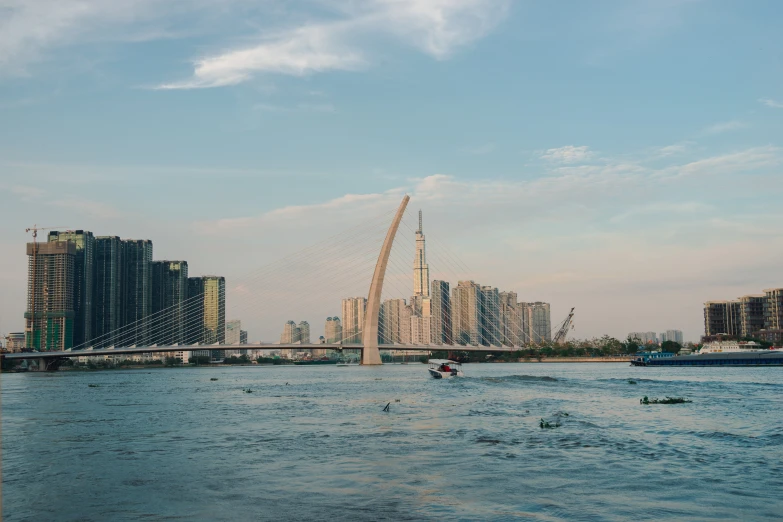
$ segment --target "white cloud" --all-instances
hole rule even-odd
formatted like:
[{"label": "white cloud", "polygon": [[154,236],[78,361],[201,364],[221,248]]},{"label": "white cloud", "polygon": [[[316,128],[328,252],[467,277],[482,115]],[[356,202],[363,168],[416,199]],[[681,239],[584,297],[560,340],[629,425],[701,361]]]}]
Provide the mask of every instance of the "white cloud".
[{"label": "white cloud", "polygon": [[704,129],[704,133],[709,134],[718,134],[730,131],[742,129],[748,127],[746,123],[739,121],[733,120],[735,121],[730,121],[717,123],[709,126]]},{"label": "white cloud", "polygon": [[567,164],[586,161],[593,156],[593,152],[586,146],[578,146],[568,145],[562,147],[549,149],[545,151],[541,158],[547,160],[559,163],[563,163]]},{"label": "white cloud", "polygon": [[783,102],[770,99],[766,98],[766,99],[763,98],[758,100],[761,103],[771,108],[776,108],[780,109],[783,108]]},{"label": "white cloud", "polygon": [[204,7],[205,1],[167,0],[1,0],[0,5],[0,71],[6,74],[27,74],[27,65],[31,62],[42,59],[44,54],[51,49],[86,41],[142,41],[170,37],[168,18],[184,11],[197,11]]},{"label": "white cloud", "polygon": [[656,156],[661,157],[665,157],[682,154],[688,150],[688,143],[680,143],[661,147],[656,150]]},{"label": "white cloud", "polygon": [[352,3],[334,2],[334,7],[342,12],[343,17],[339,20],[307,24],[263,37],[259,43],[219,53],[196,60],[193,75],[190,79],[159,85],[158,89],[184,89],[218,87],[239,84],[258,74],[267,73],[299,76],[328,71],[350,71],[368,67],[372,61],[367,42],[381,35],[389,35],[410,44],[437,59],[445,59],[456,49],[484,36],[495,27],[506,14],[509,4],[508,0],[369,0],[365,2]]},{"label": "white cloud", "polygon": [[713,176],[730,173],[747,172],[767,167],[775,166],[781,164],[781,149],[773,146],[767,146],[748,149],[733,153],[698,160],[682,165],[666,167],[656,174],[663,177],[676,177],[702,175],[709,175]]},{"label": "white cloud", "polygon": [[340,23],[312,25],[307,26],[273,36],[260,45],[231,51],[214,56],[200,59],[195,62],[194,74],[192,78],[184,81],[160,85],[158,89],[184,89],[229,86],[243,82],[251,78],[254,73],[266,72],[301,76],[312,73],[333,70],[355,70],[365,66],[365,59],[360,51],[341,42],[344,23]]}]

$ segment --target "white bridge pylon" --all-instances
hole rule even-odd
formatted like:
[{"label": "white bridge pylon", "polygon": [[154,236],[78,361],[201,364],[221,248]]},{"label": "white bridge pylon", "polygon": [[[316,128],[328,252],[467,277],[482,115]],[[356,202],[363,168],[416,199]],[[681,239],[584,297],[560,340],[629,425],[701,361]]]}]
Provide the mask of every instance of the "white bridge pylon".
[{"label": "white bridge pylon", "polygon": [[383,283],[391,251],[396,234],[410,198],[407,193],[403,198],[387,233],[379,255],[369,289],[362,334],[362,341],[363,347],[361,365],[382,365],[378,343],[379,321]]}]

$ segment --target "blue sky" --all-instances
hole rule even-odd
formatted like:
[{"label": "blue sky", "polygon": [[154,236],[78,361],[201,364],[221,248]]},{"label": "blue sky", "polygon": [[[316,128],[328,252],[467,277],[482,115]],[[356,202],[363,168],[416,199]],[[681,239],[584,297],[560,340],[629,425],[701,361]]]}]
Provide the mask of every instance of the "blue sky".
[{"label": "blue sky", "polygon": [[[747,294],[783,284],[780,200],[783,193],[783,41],[780,2],[674,1],[537,2],[492,0],[224,1],[0,0],[0,192],[3,196],[3,226],[0,230],[0,332],[21,330],[25,284],[24,228],[34,223],[92,230],[97,234],[152,238],[157,258],[187,258],[193,273],[222,273],[229,278],[229,300],[241,301],[230,285],[258,267],[357,222],[364,214],[394,208],[405,191],[426,215],[428,236],[446,243],[471,269],[458,275],[520,293],[520,299],[552,301],[554,322],[576,305],[576,336],[624,335],[631,330],[682,329],[690,340],[701,334],[702,302]],[[248,314],[251,338],[274,339],[283,325]],[[321,329],[320,308],[300,312],[302,316]]]}]

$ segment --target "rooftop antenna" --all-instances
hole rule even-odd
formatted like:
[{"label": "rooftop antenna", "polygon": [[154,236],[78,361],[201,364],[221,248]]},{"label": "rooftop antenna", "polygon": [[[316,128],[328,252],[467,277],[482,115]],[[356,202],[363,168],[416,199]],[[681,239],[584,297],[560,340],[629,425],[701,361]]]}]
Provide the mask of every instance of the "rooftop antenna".
[{"label": "rooftop antenna", "polygon": [[419,221],[418,232],[422,233],[422,212],[423,211],[419,210],[418,217],[419,217]]}]

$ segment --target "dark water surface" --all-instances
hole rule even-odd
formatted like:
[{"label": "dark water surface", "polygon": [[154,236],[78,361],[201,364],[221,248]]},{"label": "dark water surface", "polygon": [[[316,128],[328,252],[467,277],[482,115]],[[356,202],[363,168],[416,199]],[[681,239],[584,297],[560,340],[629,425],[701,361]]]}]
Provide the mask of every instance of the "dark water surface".
[{"label": "dark water surface", "polygon": [[[259,367],[2,374],[3,513],[6,521],[80,520],[505,520],[524,517],[547,520],[781,520],[783,511],[783,368],[632,368],[625,364],[549,364],[466,365],[466,379],[431,380],[422,364],[375,367]],[[643,406],[638,401],[643,396],[689,396],[692,404]],[[540,418],[563,425],[551,430],[538,428]],[[391,400],[391,412],[380,411]]]}]

